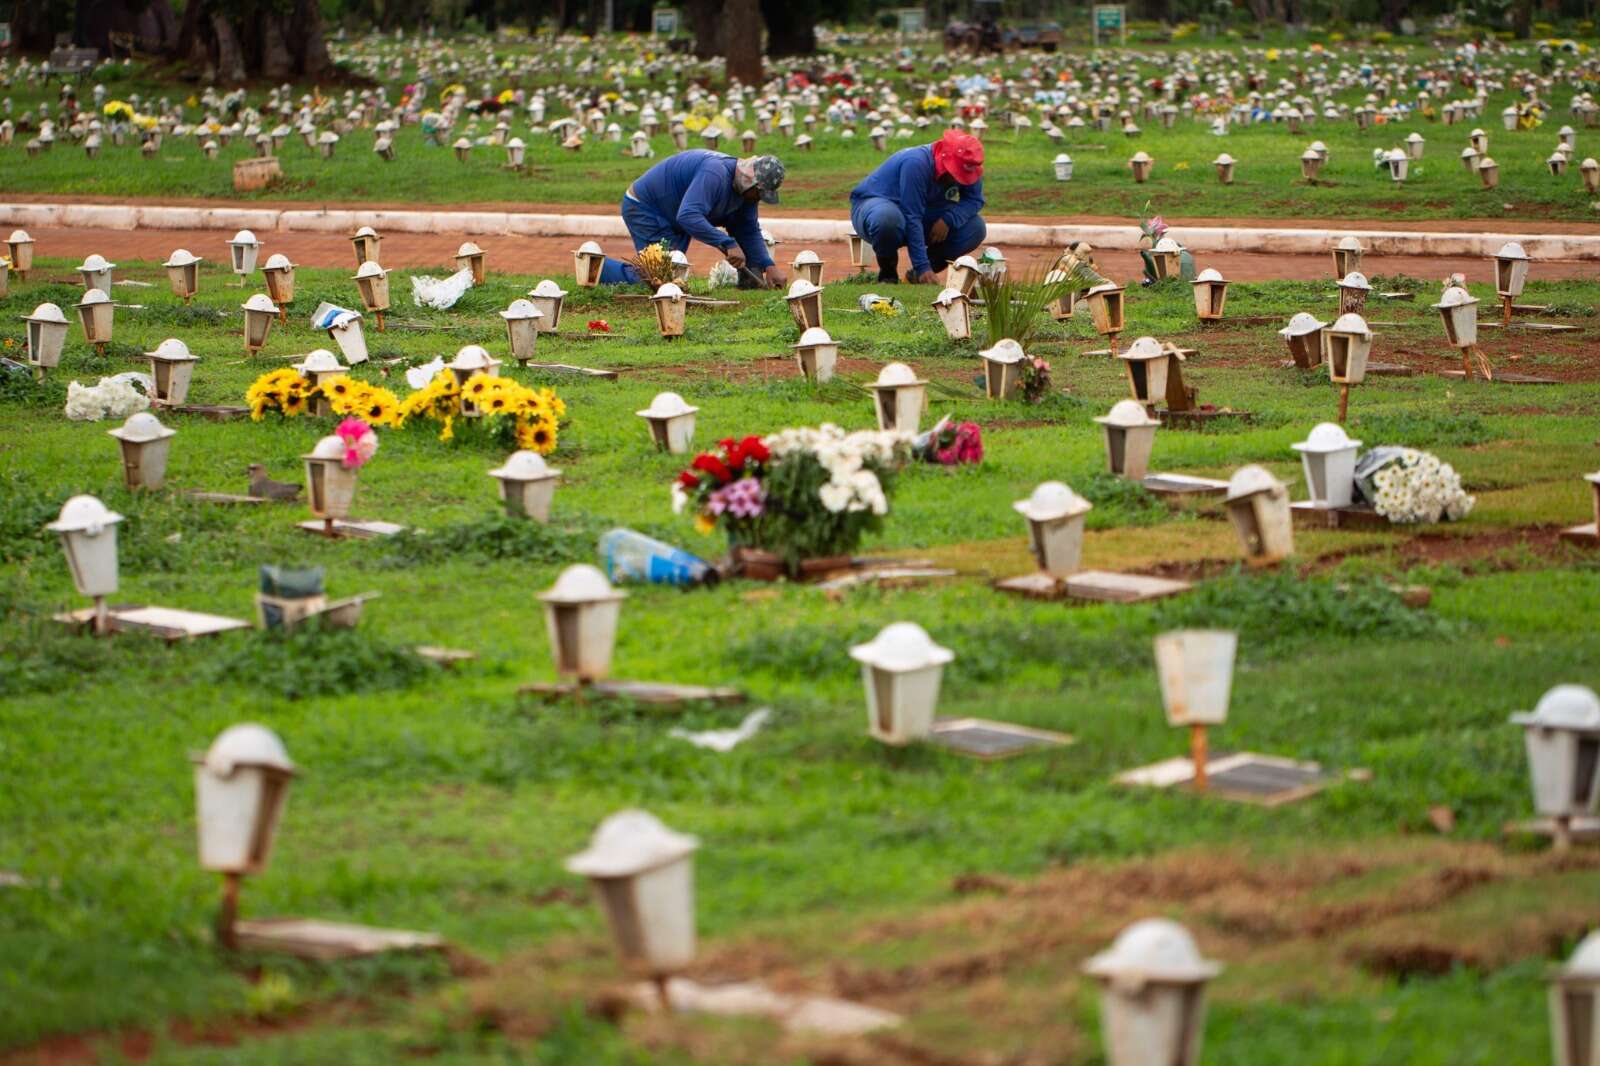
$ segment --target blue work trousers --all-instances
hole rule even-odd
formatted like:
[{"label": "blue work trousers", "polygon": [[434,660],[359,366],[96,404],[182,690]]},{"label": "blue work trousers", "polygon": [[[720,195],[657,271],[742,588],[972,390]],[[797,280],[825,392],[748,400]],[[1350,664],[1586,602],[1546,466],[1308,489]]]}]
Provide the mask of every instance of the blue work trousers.
[{"label": "blue work trousers", "polygon": [[[906,219],[900,207],[892,200],[882,197],[867,197],[852,206],[851,221],[856,231],[873,248],[879,267],[879,276],[885,280],[898,277],[899,250],[906,246]],[[949,262],[978,248],[986,238],[986,224],[981,215],[975,215],[962,225],[951,227],[943,242],[936,243],[931,240],[931,227],[943,216],[927,214],[924,218],[924,242],[927,248],[931,270],[936,273],[945,269]]]}]

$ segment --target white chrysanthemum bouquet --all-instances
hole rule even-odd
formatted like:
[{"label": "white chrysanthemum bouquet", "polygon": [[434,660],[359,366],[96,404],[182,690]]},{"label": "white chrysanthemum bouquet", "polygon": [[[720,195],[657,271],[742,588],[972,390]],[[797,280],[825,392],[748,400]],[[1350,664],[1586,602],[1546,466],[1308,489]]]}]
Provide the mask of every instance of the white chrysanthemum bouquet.
[{"label": "white chrysanthemum bouquet", "polygon": [[1463,490],[1459,476],[1452,466],[1432,454],[1411,448],[1384,446],[1372,450],[1362,457],[1356,468],[1356,483],[1361,493],[1383,517],[1397,524],[1435,523],[1444,520],[1461,520],[1471,512],[1476,499]]},{"label": "white chrysanthemum bouquet", "polygon": [[[148,393],[153,387],[148,375],[132,372],[100,379],[94,386],[85,386],[76,381],[70,382],[64,412],[69,420],[97,421],[106,418],[120,419],[149,408]],[[143,389],[135,388],[136,383]]]}]

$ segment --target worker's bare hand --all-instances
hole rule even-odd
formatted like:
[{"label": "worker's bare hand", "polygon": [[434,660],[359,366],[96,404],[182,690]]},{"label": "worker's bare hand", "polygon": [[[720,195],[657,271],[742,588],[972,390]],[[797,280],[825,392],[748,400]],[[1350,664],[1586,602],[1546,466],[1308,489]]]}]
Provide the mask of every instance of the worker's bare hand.
[{"label": "worker's bare hand", "polygon": [[764,279],[769,287],[781,289],[788,286],[788,278],[775,264],[766,268],[764,272]]},{"label": "worker's bare hand", "polygon": [[739,248],[735,247],[725,252],[725,257],[728,263],[736,269],[744,267],[746,260],[742,252]]},{"label": "worker's bare hand", "polygon": [[949,234],[949,226],[945,219],[938,219],[932,226],[929,231],[930,243],[939,244],[944,242]]},{"label": "worker's bare hand", "polygon": [[930,270],[915,275],[914,279],[914,283],[932,285],[938,283],[936,275]]}]

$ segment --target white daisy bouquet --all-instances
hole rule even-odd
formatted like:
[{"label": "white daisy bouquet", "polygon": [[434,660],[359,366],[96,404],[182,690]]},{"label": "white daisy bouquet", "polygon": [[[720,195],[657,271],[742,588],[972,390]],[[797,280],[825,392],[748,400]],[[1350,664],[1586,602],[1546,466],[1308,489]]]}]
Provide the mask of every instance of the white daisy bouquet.
[{"label": "white daisy bouquet", "polygon": [[1476,499],[1463,490],[1459,476],[1452,466],[1430,453],[1406,447],[1383,446],[1367,452],[1356,465],[1356,484],[1362,495],[1383,517],[1397,524],[1435,523],[1444,520],[1461,520],[1471,512]]}]

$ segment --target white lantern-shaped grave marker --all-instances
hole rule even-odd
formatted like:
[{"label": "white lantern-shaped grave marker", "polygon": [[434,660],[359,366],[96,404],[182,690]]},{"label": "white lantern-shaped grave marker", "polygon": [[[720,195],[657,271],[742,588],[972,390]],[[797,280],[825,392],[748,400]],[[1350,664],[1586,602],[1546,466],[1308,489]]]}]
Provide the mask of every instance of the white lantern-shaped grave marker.
[{"label": "white lantern-shaped grave marker", "polygon": [[153,388],[150,398],[153,405],[162,406],[178,406],[184,403],[197,359],[181,339],[169,338],[162,341],[154,351],[144,353],[150,363]]},{"label": "white lantern-shaped grave marker", "polygon": [[1555,1066],[1596,1066],[1600,1061],[1600,932],[1591,932],[1580,944],[1565,964],[1551,975],[1548,993]]},{"label": "white lantern-shaped grave marker", "polygon": [[499,313],[506,324],[511,355],[520,365],[524,365],[535,357],[537,337],[540,331],[539,322],[544,316],[531,300],[524,298],[515,299],[505,310]]},{"label": "white lantern-shaped grave marker", "polygon": [[920,626],[909,622],[899,622],[886,627],[871,642],[850,648],[851,657],[862,664],[870,736],[884,743],[900,746],[925,738],[931,731],[944,667],[954,659],[952,652],[935,644]]},{"label": "white lantern-shaped grave marker", "polygon": [[350,237],[358,268],[366,262],[380,262],[381,236],[370,226],[361,226]]},{"label": "white lantern-shaped grave marker", "polygon": [[1037,486],[1029,499],[1013,502],[1013,508],[1029,522],[1031,549],[1041,570],[1060,581],[1068,578],[1080,570],[1085,518],[1093,506],[1062,482],[1048,481]]},{"label": "white lantern-shaped grave marker", "polygon": [[286,323],[286,308],[293,303],[295,295],[295,265],[285,256],[281,254],[271,255],[261,269],[269,298],[279,309],[280,323]]},{"label": "white lantern-shaped grave marker", "polygon": [[26,324],[28,361],[35,369],[36,376],[42,377],[43,372],[58,365],[68,329],[68,322],[64,314],[56,304],[46,302],[37,306],[30,315],[23,317]]},{"label": "white lantern-shaped grave marker", "polygon": [[109,296],[111,291],[113,268],[117,265],[109,262],[101,255],[95,253],[86,257],[85,261],[77,268],[86,290],[98,289]]},{"label": "white lantern-shaped grave marker", "polygon": [[340,139],[339,135],[328,129],[317,136],[316,142],[320,155],[325,159],[332,159]]},{"label": "white lantern-shaped grave marker", "polygon": [[949,265],[946,276],[946,286],[969,296],[982,276],[982,271],[976,259],[969,255],[962,255]]},{"label": "white lantern-shaped grave marker", "polygon": [[1352,504],[1354,489],[1354,468],[1361,441],[1349,439],[1342,426],[1335,423],[1321,423],[1314,427],[1305,440],[1293,443],[1291,447],[1300,453],[1311,504],[1317,508],[1340,508]]},{"label": "white lantern-shaped grave marker", "polygon": [[1208,268],[1200,272],[1192,284],[1197,317],[1202,321],[1220,321],[1223,316],[1229,284],[1215,268]]},{"label": "white lantern-shaped grave marker", "polygon": [[917,432],[925,405],[927,381],[919,378],[907,364],[896,362],[883,367],[876,381],[867,387],[874,392],[877,423],[880,431],[894,431],[913,434]]},{"label": "white lantern-shaped grave marker", "polygon": [[461,414],[466,417],[479,417],[483,413],[471,400],[466,392],[467,383],[476,374],[495,375],[501,365],[501,361],[495,359],[481,345],[469,344],[461,347],[446,368],[452,372],[462,390]]},{"label": "white lantern-shaped grave marker", "polygon": [[800,371],[806,380],[816,384],[826,383],[834,377],[838,354],[838,345],[822,327],[814,327],[806,330],[797,343],[793,345]]},{"label": "white lantern-shaped grave marker", "polygon": [[186,249],[180,248],[175,250],[163,264],[167,272],[172,293],[188,304],[198,291],[198,272],[202,257],[195,256]]},{"label": "white lantern-shaped grave marker", "polygon": [[1360,313],[1364,311],[1367,298],[1372,289],[1370,283],[1364,275],[1358,271],[1351,271],[1337,283],[1339,291],[1341,313]]},{"label": "white lantern-shaped grave marker", "polygon": [[12,232],[6,240],[8,257],[12,268],[22,280],[26,280],[32,268],[35,241],[25,230],[17,229]]},{"label": "white lantern-shaped grave marker", "polygon": [[244,286],[245,280],[255,269],[262,244],[250,230],[241,230],[228,242],[232,272],[240,278],[240,287]]},{"label": "white lantern-shaped grave marker", "polygon": [[1600,161],[1590,157],[1584,159],[1579,168],[1584,185],[1586,193],[1590,195],[1595,195],[1600,192]]},{"label": "white lantern-shaped grave marker", "polygon": [[1510,326],[1515,299],[1522,295],[1530,267],[1529,258],[1520,243],[1515,241],[1504,244],[1495,254],[1496,289],[1502,303],[1502,325]]},{"label": "white lantern-shaped grave marker", "polygon": [[1062,182],[1067,182],[1071,180],[1074,166],[1074,162],[1068,153],[1059,153],[1053,160],[1053,168],[1055,180]]},{"label": "white lantern-shaped grave marker", "polygon": [[567,870],[590,879],[624,964],[651,977],[656,985],[664,1007],[668,1007],[668,978],[692,963],[696,949],[693,854],[699,846],[698,839],[669,830],[656,817],[642,810],[626,810],[610,816],[600,824],[587,850],[566,860]]},{"label": "white lantern-shaped grave marker", "polygon": [[266,343],[273,323],[279,314],[279,308],[264,294],[258,293],[252,295],[241,305],[244,315],[244,342],[248,355],[254,356]]},{"label": "white lantern-shaped grave marker", "polygon": [[356,281],[365,310],[374,313],[379,331],[385,332],[384,312],[390,308],[389,284],[387,278],[387,271],[377,263],[369,261],[360,265],[352,280]]},{"label": "white lantern-shaped grave marker", "polygon": [[822,282],[823,262],[814,250],[804,249],[797,254],[792,263],[792,267],[797,278],[804,279],[814,286],[820,286]]},{"label": "white lantern-shaped grave marker", "polygon": [[1226,185],[1232,185],[1234,178],[1234,173],[1236,166],[1236,160],[1225,152],[1220,154],[1213,162],[1219,183]]},{"label": "white lantern-shaped grave marker", "polygon": [[1159,421],[1149,416],[1145,406],[1134,400],[1123,400],[1116,403],[1107,415],[1098,417],[1094,420],[1103,427],[1109,473],[1135,481],[1142,481],[1146,475],[1154,437]]},{"label": "white lantern-shaped grave marker", "polygon": [[302,456],[306,471],[308,504],[311,515],[324,520],[323,532],[330,536],[334,534],[335,522],[348,516],[352,504],[357,482],[357,471],[344,465],[347,448],[343,440],[336,434],[321,438],[311,452]]},{"label": "white lantern-shaped grave marker", "polygon": [[1193,788],[1204,791],[1208,784],[1208,726],[1223,724],[1228,713],[1238,636],[1234,631],[1188,629],[1161,634],[1155,638],[1154,649],[1164,708],[1169,726],[1190,729]]},{"label": "white lantern-shaped grave marker", "polygon": [[549,279],[543,279],[527,295],[530,301],[542,316],[535,320],[539,332],[553,333],[557,331],[563,307],[564,299],[567,294],[557,283]]},{"label": "white lantern-shaped grave marker", "polygon": [[792,317],[798,327],[802,330],[822,326],[821,288],[804,278],[798,278],[792,282],[785,298]]},{"label": "white lantern-shaped grave marker", "polygon": [[674,249],[669,252],[669,260],[672,264],[673,280],[681,285],[688,280],[691,270],[691,264],[686,254],[682,251]]},{"label": "white lantern-shaped grave marker", "polygon": [[1477,162],[1477,169],[1481,184],[1486,188],[1492,188],[1497,187],[1499,180],[1499,171],[1498,164],[1487,155],[1482,155]]},{"label": "white lantern-shaped grave marker", "polygon": [[1138,151],[1128,160],[1128,165],[1132,173],[1133,179],[1136,183],[1144,183],[1149,177],[1154,161],[1146,152]]},{"label": "white lantern-shaped grave marker", "polygon": [[1477,322],[1476,311],[1479,301],[1464,288],[1450,285],[1444,292],[1438,304],[1433,305],[1433,309],[1440,313],[1448,341],[1454,347],[1469,349],[1477,343]]},{"label": "white lantern-shaped grave marker", "polygon": [[611,667],[622,603],[627,593],[612,588],[601,571],[587,564],[576,564],[565,569],[551,588],[538,596],[543,603],[552,654],[558,674],[582,682],[605,680]]},{"label": "white lantern-shaped grave marker", "polygon": [[203,757],[194,757],[199,857],[201,868],[224,874],[224,897],[217,923],[218,941],[229,950],[237,949],[236,927],[240,878],[265,870],[295,770],[280,739],[263,725],[243,724],[230,727],[218,736]]},{"label": "white lantern-shaped grave marker", "polygon": [[1262,466],[1251,464],[1238,469],[1230,479],[1225,503],[1247,561],[1253,564],[1264,564],[1279,561],[1293,553],[1293,534],[1287,487]]},{"label": "white lantern-shaped grave marker", "polygon": [[1536,811],[1553,820],[1555,846],[1560,850],[1570,846],[1572,819],[1593,814],[1600,799],[1600,697],[1583,685],[1563,684],[1546,691],[1533,712],[1513,715],[1510,722],[1523,728]]},{"label": "white lantern-shaped grave marker", "polygon": [[163,486],[171,439],[177,432],[161,424],[154,414],[147,412],[138,412],[129,416],[121,427],[106,432],[119,441],[123,462],[125,484],[131,490],[142,488],[157,490]]},{"label": "white lantern-shaped grave marker", "polygon": [[685,330],[687,296],[675,282],[666,282],[650,298],[657,318],[658,330],[661,336],[669,340],[683,335]]},{"label": "white lantern-shaped grave marker", "polygon": [[467,241],[460,245],[454,259],[456,270],[470,269],[474,285],[482,285],[485,280],[485,253],[475,242]]},{"label": "white lantern-shaped grave marker", "polygon": [[1425,145],[1425,139],[1419,132],[1413,132],[1405,138],[1407,155],[1414,161],[1423,159]]},{"label": "white lantern-shaped grave marker", "polygon": [[1156,241],[1152,249],[1152,258],[1156,281],[1179,277],[1181,273],[1181,258],[1182,248],[1175,239],[1169,236],[1164,236]]},{"label": "white lantern-shaped grave marker", "polygon": [[1480,128],[1474,128],[1469,135],[1469,141],[1472,147],[1481,155],[1486,154],[1488,140],[1486,132]]},{"label": "white lantern-shaped grave marker", "polygon": [[104,355],[106,346],[112,339],[114,313],[114,306],[109,295],[100,288],[89,288],[80,302],[76,305],[86,342],[95,346],[100,355]]},{"label": "white lantern-shaped grave marker", "polygon": [[950,339],[962,340],[971,338],[971,302],[969,297],[959,289],[954,287],[947,287],[931,302]]},{"label": "white lantern-shaped grave marker", "polygon": [[1101,984],[1101,1025],[1108,1066],[1198,1066],[1204,1026],[1204,995],[1206,984],[1222,970],[1219,964],[1203,959],[1187,929],[1167,919],[1151,918],[1134,923],[1122,932],[1109,950],[1093,957],[1083,969]]},{"label": "white lantern-shaped grave marker", "polygon": [[540,523],[548,522],[554,493],[561,471],[548,467],[543,457],[537,451],[519,450],[509,457],[504,465],[488,472],[498,482],[499,494],[508,514],[524,516]]},{"label": "white lantern-shaped grave marker", "polygon": [[526,145],[521,138],[513,137],[506,142],[507,160],[507,166],[511,169],[518,171],[522,170],[525,162]]},{"label": "white lantern-shaped grave marker", "polygon": [[1323,157],[1314,150],[1307,148],[1300,157],[1300,165],[1302,177],[1309,183],[1314,185],[1316,181],[1324,162]]},{"label": "white lantern-shaped grave marker", "polygon": [[1336,243],[1332,251],[1336,278],[1342,279],[1359,270],[1365,250],[1359,239],[1354,236],[1345,236]]},{"label": "white lantern-shaped grave marker", "polygon": [[1020,390],[1023,384],[1025,353],[1017,341],[1010,338],[1003,338],[990,348],[979,352],[985,366],[985,384],[986,396],[992,400],[1005,400],[1013,398]]},{"label": "white lantern-shaped grave marker", "polygon": [[1464,169],[1469,173],[1476,173],[1478,166],[1479,154],[1476,148],[1469,145],[1461,150],[1459,157],[1461,163]]},{"label": "white lantern-shaped grave marker", "polygon": [[847,234],[850,263],[857,268],[862,268],[867,265],[869,248],[866,241],[851,227]]},{"label": "white lantern-shaped grave marker", "polygon": [[[309,353],[301,363],[294,366],[295,371],[312,387],[319,389],[325,382],[345,374],[346,370],[331,351],[324,349],[316,349]],[[332,413],[330,399],[325,393],[319,392],[314,401],[313,413],[319,416],[326,416]]]},{"label": "white lantern-shaped grave marker", "polygon": [[118,590],[118,571],[117,524],[124,520],[121,515],[109,510],[95,496],[79,495],[71,498],[65,503],[56,521],[47,525],[46,529],[59,534],[72,578],[78,593],[93,599],[95,608],[93,628],[96,634],[105,635],[111,629],[105,599]]},{"label": "white lantern-shaped grave marker", "polygon": [[1117,355],[1124,365],[1132,399],[1148,407],[1156,406],[1165,398],[1173,352],[1152,337],[1140,337],[1126,350]]},{"label": "white lantern-shaped grave marker", "polygon": [[1390,174],[1391,181],[1397,184],[1403,184],[1408,178],[1410,158],[1404,149],[1395,148],[1390,150],[1384,155],[1383,162]]},{"label": "white lantern-shaped grave marker", "polygon": [[1113,350],[1118,336],[1125,330],[1125,289],[1108,280],[1090,288],[1085,295],[1096,331],[1102,335],[1107,336]]},{"label": "white lantern-shaped grave marker", "polygon": [[646,421],[652,438],[658,450],[673,454],[685,454],[690,450],[695,428],[695,418],[698,408],[687,404],[677,392],[664,392],[656,395],[648,408],[636,412],[637,416]]},{"label": "white lantern-shaped grave marker", "polygon": [[580,287],[594,287],[598,285],[600,275],[604,266],[605,254],[596,241],[587,241],[574,253],[575,271],[577,283]]}]

